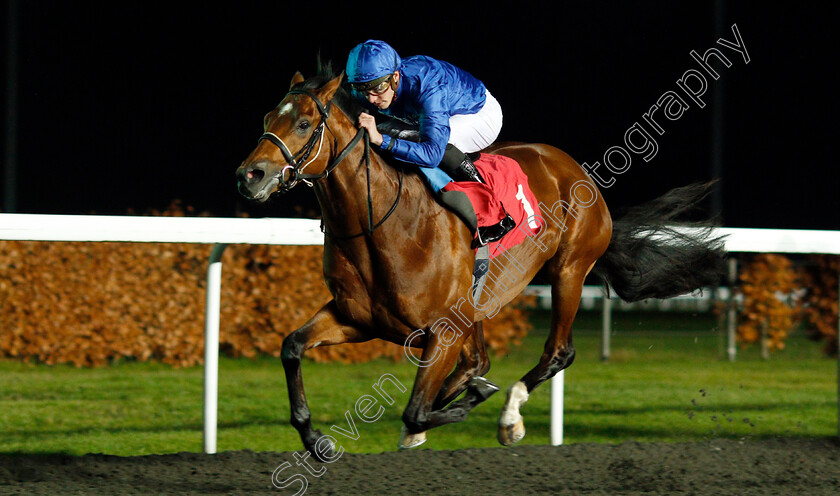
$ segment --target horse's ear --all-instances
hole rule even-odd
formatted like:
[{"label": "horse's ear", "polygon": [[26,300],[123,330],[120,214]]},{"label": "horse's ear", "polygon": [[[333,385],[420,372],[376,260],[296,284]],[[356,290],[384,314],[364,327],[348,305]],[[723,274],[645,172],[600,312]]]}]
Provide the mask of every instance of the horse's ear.
[{"label": "horse's ear", "polygon": [[292,88],[296,85],[304,82],[304,78],[302,74],[301,74],[298,70],[293,77],[290,84],[290,89]]},{"label": "horse's ear", "polygon": [[344,77],[343,71],[341,74],[327,83],[320,89],[321,97],[324,101],[328,101],[332,99],[335,94],[340,86],[342,82]]}]

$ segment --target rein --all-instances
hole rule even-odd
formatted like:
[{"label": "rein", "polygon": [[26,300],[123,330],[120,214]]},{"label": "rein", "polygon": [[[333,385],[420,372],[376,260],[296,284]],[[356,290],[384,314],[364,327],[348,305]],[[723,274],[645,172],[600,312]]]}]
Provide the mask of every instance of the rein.
[{"label": "rein", "polygon": [[[362,139],[364,139],[364,150],[363,157],[366,167],[368,220],[368,230],[353,235],[343,236],[335,235],[327,232],[324,225],[323,215],[321,221],[321,230],[326,236],[341,240],[354,238],[366,235],[372,235],[374,230],[385,222],[396,209],[400,201],[404,175],[404,169],[400,166],[399,185],[397,195],[393,204],[387,213],[374,226],[373,217],[372,198],[370,182],[370,145],[369,136],[365,128],[361,128],[353,138],[320,174],[309,174],[303,173],[303,169],[315,160],[320,153],[322,147],[325,127],[332,134],[334,142],[334,148],[338,149],[338,139],[328,124],[329,112],[333,101],[323,105],[315,94],[303,89],[297,89],[288,91],[287,96],[291,94],[302,94],[312,99],[316,105],[321,116],[321,120],[310,138],[294,156],[280,137],[273,133],[267,131],[258,139],[258,143],[265,139],[269,141],[279,148],[287,163],[281,171],[281,181],[283,173],[289,169],[290,180],[282,183],[279,188],[281,193],[289,192],[301,180],[311,187],[313,181],[327,177],[355,148]],[[311,161],[306,162],[315,146],[318,141],[318,151]]]}]

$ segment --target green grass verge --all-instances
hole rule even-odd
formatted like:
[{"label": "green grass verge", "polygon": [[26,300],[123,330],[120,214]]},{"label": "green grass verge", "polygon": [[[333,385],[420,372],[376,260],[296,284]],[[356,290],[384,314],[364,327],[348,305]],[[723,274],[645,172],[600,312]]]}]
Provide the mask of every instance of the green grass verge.
[{"label": "green grass verge", "polygon": [[[581,313],[575,325],[576,361],[566,374],[565,442],[690,441],[717,437],[826,436],[837,435],[837,362],[823,357],[820,345],[795,334],[785,349],[764,362],[755,349],[741,350],[735,364],[725,360],[724,337],[707,315],[615,313],[611,361],[601,363],[599,321],[596,313]],[[0,452],[139,455],[202,450],[203,368],[176,369],[156,363],[119,363],[101,370],[0,361]],[[408,394],[389,389],[397,399],[375,423],[362,423],[353,411],[357,398],[373,393],[372,386],[384,373],[390,373],[411,390],[415,369],[410,364],[381,360],[355,365],[304,363],[304,379],[315,426],[333,435],[347,452],[381,452],[395,449]],[[289,425],[289,408],[282,365],[278,359],[222,359],[220,363],[218,450],[288,451],[302,449],[297,433]],[[472,412],[466,422],[444,426],[429,433],[428,449],[445,449],[497,446],[495,425],[505,396],[502,391]],[[537,362],[546,336],[547,314],[533,316],[538,329],[505,357],[494,357],[488,378],[505,389]],[[549,384],[542,385],[522,409],[528,433],[522,444],[549,444]],[[359,438],[353,441],[329,430],[331,425],[347,428],[345,412],[353,414]]]}]

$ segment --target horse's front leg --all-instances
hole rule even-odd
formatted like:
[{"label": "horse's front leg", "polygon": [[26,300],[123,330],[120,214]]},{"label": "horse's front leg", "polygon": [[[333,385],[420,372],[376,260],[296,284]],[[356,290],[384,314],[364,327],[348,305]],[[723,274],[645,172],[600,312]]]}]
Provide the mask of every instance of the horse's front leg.
[{"label": "horse's front leg", "polygon": [[287,336],[283,341],[281,357],[285,372],[291,410],[291,423],[298,431],[305,447],[315,458],[322,462],[326,461],[320,456],[319,451],[329,457],[334,454],[323,445],[316,450],[316,445],[323,434],[318,430],[312,428],[311,417],[304,390],[301,366],[301,360],[305,351],[314,347],[353,342],[363,342],[371,339],[371,336],[362,329],[352,324],[339,314],[334,299],[318,311],[307,323]]}]

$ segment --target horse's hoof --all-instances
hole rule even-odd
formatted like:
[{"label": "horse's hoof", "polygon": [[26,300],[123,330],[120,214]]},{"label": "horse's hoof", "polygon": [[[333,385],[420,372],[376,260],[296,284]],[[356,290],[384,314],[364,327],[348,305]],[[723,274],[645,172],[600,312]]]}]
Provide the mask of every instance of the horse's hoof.
[{"label": "horse's hoof", "polygon": [[505,446],[511,446],[517,443],[524,438],[526,432],[523,419],[521,417],[516,423],[509,425],[499,425],[498,434],[498,441]]},{"label": "horse's hoof", "polygon": [[415,448],[423,444],[427,441],[426,434],[427,433],[423,432],[412,434],[408,433],[406,427],[402,426],[400,438],[398,445],[399,450]]},{"label": "horse's hoof", "polygon": [[320,431],[316,431],[315,442],[308,443],[304,444],[308,452],[318,461],[322,463],[328,463],[336,460],[335,444],[330,436],[324,436]]},{"label": "horse's hoof", "polygon": [[468,390],[472,392],[484,401],[500,390],[500,388],[484,377],[479,376],[475,376],[470,381],[468,385]]}]

